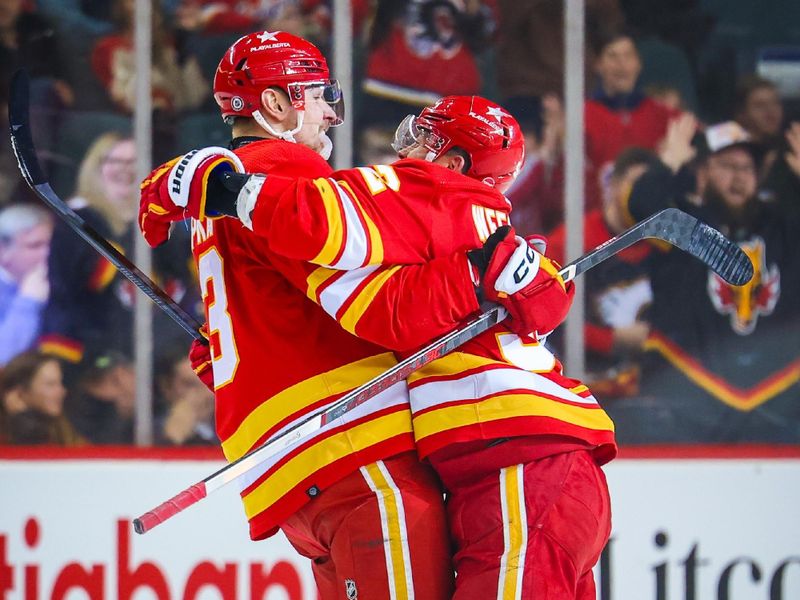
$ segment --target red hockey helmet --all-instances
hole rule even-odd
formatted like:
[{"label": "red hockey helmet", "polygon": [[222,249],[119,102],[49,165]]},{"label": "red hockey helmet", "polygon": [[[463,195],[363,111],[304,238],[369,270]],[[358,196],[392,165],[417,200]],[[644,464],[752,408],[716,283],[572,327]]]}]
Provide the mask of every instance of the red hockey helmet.
[{"label": "red hockey helmet", "polygon": [[234,116],[251,117],[260,107],[261,92],[268,87],[278,87],[287,93],[295,109],[303,111],[305,103],[304,87],[318,85],[324,87],[324,98],[337,114],[338,120],[334,125],[339,125],[343,121],[344,106],[338,81],[331,80],[326,60],[316,46],[300,37],[281,31],[264,31],[243,36],[226,51],[217,68],[214,79],[214,97],[221,110],[223,118]]},{"label": "red hockey helmet", "polygon": [[524,142],[521,129],[517,121],[499,105],[479,96],[446,96],[432,106],[423,109],[418,117],[409,115],[398,128],[393,146],[398,151],[420,141],[420,135],[425,134],[423,144],[429,151],[429,159],[434,160],[454,147],[464,150],[469,156],[471,165],[465,174],[489,184],[503,192],[509,187],[519,173],[524,157]]}]

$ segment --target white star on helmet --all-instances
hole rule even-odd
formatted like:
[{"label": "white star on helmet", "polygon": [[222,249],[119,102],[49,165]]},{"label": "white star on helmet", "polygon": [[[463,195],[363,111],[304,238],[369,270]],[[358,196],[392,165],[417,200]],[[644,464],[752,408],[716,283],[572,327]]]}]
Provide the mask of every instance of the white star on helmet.
[{"label": "white star on helmet", "polygon": [[274,32],[265,31],[257,35],[257,36],[262,43],[269,41],[276,41],[276,37],[279,32],[278,31]]},{"label": "white star on helmet", "polygon": [[497,107],[491,107],[487,109],[487,115],[493,117],[499,121],[507,115],[501,108]]}]

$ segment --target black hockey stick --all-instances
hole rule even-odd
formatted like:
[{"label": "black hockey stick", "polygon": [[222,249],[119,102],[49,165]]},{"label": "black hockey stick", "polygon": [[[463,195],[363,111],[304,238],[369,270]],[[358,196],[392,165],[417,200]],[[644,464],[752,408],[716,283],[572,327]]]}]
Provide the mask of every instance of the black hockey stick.
[{"label": "black hockey stick", "polygon": [[741,286],[748,282],[753,276],[753,266],[750,260],[739,247],[714,228],[692,216],[676,208],[667,208],[645,219],[621,234],[605,242],[564,269],[576,271],[564,277],[565,281],[569,281],[579,274],[596,265],[640,240],[650,238],[665,241],[698,259],[730,284]]},{"label": "black hockey stick", "polygon": [[[463,328],[443,336],[373,379],[355,389],[327,408],[318,410],[288,430],[275,436],[263,444],[199,482],[189,487],[133,521],[135,532],[142,534],[201,500],[224,485],[242,476],[288,446],[314,433],[326,424],[343,415],[389,387],[404,379],[423,366],[443,356],[503,320],[507,314],[501,306],[491,305],[484,313],[468,322]],[[736,285],[743,285],[752,277],[753,267],[748,257],[734,244],[717,231],[678,209],[671,208],[661,211],[601,245],[561,270],[561,276],[568,281],[642,239],[651,238],[665,241],[701,260],[727,281]]]},{"label": "black hockey stick", "polygon": [[73,230],[114,266],[178,324],[194,338],[206,343],[207,339],[199,332],[200,324],[134,264],[89,225],[54,192],[40,168],[33,142],[29,119],[29,79],[25,70],[20,70],[15,73],[10,86],[9,115],[11,142],[22,175],[26,182],[42,201],[46,203]]}]

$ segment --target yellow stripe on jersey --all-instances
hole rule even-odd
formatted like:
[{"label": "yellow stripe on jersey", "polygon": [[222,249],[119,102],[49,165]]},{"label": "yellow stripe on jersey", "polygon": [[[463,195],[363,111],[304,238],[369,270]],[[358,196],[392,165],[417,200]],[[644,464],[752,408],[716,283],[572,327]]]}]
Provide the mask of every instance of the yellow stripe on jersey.
[{"label": "yellow stripe on jersey", "polygon": [[369,215],[364,209],[353,190],[346,181],[341,180],[337,182],[346,190],[352,199],[354,204],[362,216],[366,225],[367,231],[370,241],[370,254],[365,265],[377,265],[383,263],[384,255],[384,249],[379,229]]},{"label": "yellow stripe on jersey", "polygon": [[286,462],[243,498],[246,515],[250,519],[267,509],[319,468],[354,453],[360,452],[373,445],[401,434],[410,433],[411,429],[410,414],[406,407],[401,410],[386,414],[335,434],[307,448]]},{"label": "yellow stripe on jersey", "polygon": [[486,366],[494,365],[498,365],[506,367],[511,366],[506,363],[490,358],[462,352],[452,352],[422,368],[411,374],[407,379],[409,384],[434,376],[443,375],[454,376],[469,370]]},{"label": "yellow stripe on jersey", "polygon": [[524,480],[523,465],[519,464],[500,470],[500,489],[504,542],[504,551],[501,557],[497,599],[502,600],[519,600],[522,596],[523,579],[527,546],[527,516],[524,498]]},{"label": "yellow stripe on jersey", "polygon": [[512,394],[496,395],[481,401],[463,403],[431,410],[415,416],[413,420],[416,441],[442,432],[469,425],[519,417],[548,417],[584,428],[601,431],[614,431],[614,424],[602,409],[581,407],[538,396],[532,392],[525,394]]},{"label": "yellow stripe on jersey", "polygon": [[322,199],[325,210],[328,227],[328,235],[325,243],[322,249],[319,253],[311,262],[317,264],[328,265],[332,263],[341,250],[344,239],[344,231],[343,218],[334,188],[329,181],[323,178],[318,178],[313,181]]},{"label": "yellow stripe on jersey", "polygon": [[316,269],[308,276],[306,281],[308,286],[306,292],[307,297],[319,305],[319,296],[317,293],[318,288],[329,279],[341,271],[324,267],[320,267]]},{"label": "yellow stripe on jersey", "polygon": [[586,385],[582,384],[580,384],[574,387],[570,388],[569,387],[569,391],[577,395],[584,393],[589,391],[589,389]]},{"label": "yellow stripe on jersey", "polygon": [[385,284],[401,267],[396,266],[385,270],[379,271],[377,275],[369,281],[359,293],[338,320],[343,328],[347,331],[355,334],[356,326],[374,298]]},{"label": "yellow stripe on jersey", "polygon": [[386,564],[390,590],[390,599],[407,600],[413,597],[413,583],[410,559],[410,554],[403,502],[399,489],[384,466],[383,460],[365,466],[360,469],[371,490],[375,493],[379,506]]},{"label": "yellow stripe on jersey", "polygon": [[267,399],[254,409],[242,422],[234,433],[222,441],[222,449],[228,461],[236,460],[250,450],[267,430],[302,410],[303,408],[335,395],[344,393],[379,375],[396,364],[396,359],[392,353],[384,353],[350,363],[300,382]]}]

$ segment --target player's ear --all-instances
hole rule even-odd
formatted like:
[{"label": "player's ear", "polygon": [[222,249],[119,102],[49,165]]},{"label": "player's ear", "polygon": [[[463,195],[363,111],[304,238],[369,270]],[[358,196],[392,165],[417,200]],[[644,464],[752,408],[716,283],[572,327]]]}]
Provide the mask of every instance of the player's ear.
[{"label": "player's ear", "polygon": [[463,174],[465,172],[466,162],[465,158],[461,154],[454,152],[447,152],[444,157],[444,166],[449,169]]},{"label": "player's ear", "polygon": [[261,95],[262,113],[271,121],[281,123],[288,119],[291,113],[291,105],[287,95],[280,90],[275,88],[267,88],[262,91]]}]

